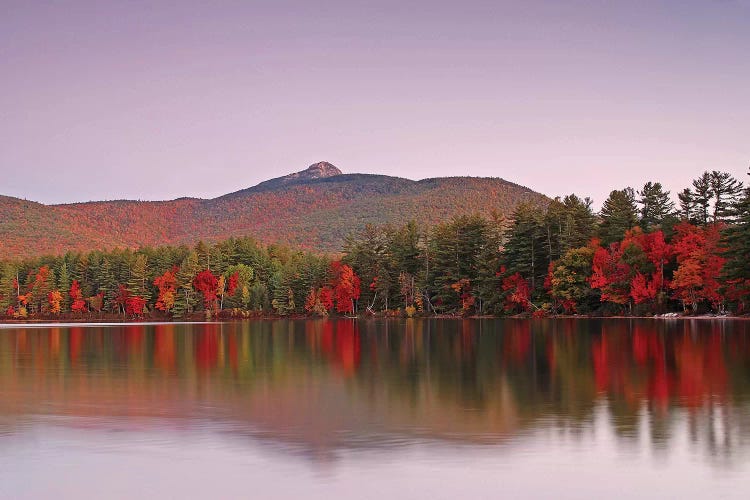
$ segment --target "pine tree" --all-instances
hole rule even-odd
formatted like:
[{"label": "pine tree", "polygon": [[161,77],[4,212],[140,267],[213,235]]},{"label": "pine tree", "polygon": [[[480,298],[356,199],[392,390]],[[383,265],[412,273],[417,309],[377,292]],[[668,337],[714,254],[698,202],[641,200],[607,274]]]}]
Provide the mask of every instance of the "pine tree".
[{"label": "pine tree", "polygon": [[501,288],[502,279],[501,272],[502,249],[508,222],[504,217],[494,212],[489,220],[486,235],[486,244],[479,261],[480,261],[477,279],[477,294],[480,300],[479,309],[479,314],[498,314],[502,313]]},{"label": "pine tree", "polygon": [[193,280],[200,270],[197,251],[190,251],[183,260],[180,265],[177,274],[177,283],[178,281],[177,295],[173,309],[173,315],[178,318],[185,316],[192,313],[199,300],[193,286]]},{"label": "pine tree", "polygon": [[[360,231],[347,237],[345,241],[343,262],[352,267],[361,278],[364,284],[361,297],[362,301],[368,305],[372,303],[374,298],[379,298],[382,304],[387,304],[389,288],[376,290],[378,282],[383,279],[388,280],[388,268],[390,264],[388,257],[389,250],[385,232],[382,228],[378,228],[369,224]],[[375,297],[376,293],[380,297]]]},{"label": "pine tree", "polygon": [[731,218],[733,214],[732,210],[742,193],[742,183],[726,172],[712,171],[710,175],[711,192],[714,200],[713,221],[725,221]]},{"label": "pine tree", "polygon": [[565,218],[560,236],[560,247],[563,254],[569,250],[587,245],[595,234],[596,228],[596,218],[591,207],[593,203],[591,199],[587,197],[582,199],[574,194],[570,194],[563,199]]},{"label": "pine tree", "polygon": [[0,263],[0,315],[4,314],[9,307],[16,307],[18,294],[17,279],[20,271],[16,263]]},{"label": "pine tree", "polygon": [[92,291],[91,279],[91,274],[89,268],[89,260],[88,256],[84,255],[78,259],[73,274],[73,279],[77,281],[79,285],[81,294],[85,297],[90,296]]},{"label": "pine tree", "polygon": [[696,223],[696,210],[695,203],[692,191],[688,188],[686,188],[678,194],[680,208],[679,213],[681,220],[692,223]]},{"label": "pine tree", "polygon": [[[443,311],[453,311],[463,308],[461,301],[461,294],[468,294],[476,296],[473,288],[478,284],[481,257],[487,244],[487,221],[478,215],[466,216],[456,216],[448,223],[439,225],[434,229],[429,243],[431,248],[431,262],[430,275],[428,279],[434,294],[433,306],[440,305]],[[454,284],[464,283],[461,287],[461,293],[457,293]]]},{"label": "pine tree", "polygon": [[640,225],[642,229],[647,230],[662,228],[666,224],[673,225],[675,221],[673,215],[675,208],[674,202],[670,198],[668,191],[664,191],[661,183],[647,182],[638,193],[640,197],[638,202],[641,207],[640,212]]},{"label": "pine tree", "polygon": [[633,188],[625,188],[625,189],[612,191],[607,199],[604,203],[600,212],[601,222],[599,229],[599,235],[604,245],[608,245],[611,243],[621,240],[627,230],[638,224],[637,211],[635,203],[635,194]]},{"label": "pine tree", "polygon": [[727,248],[725,255],[727,261],[724,268],[723,277],[725,284],[725,292],[737,307],[738,312],[746,312],[750,302],[750,187],[746,187],[743,192],[742,197],[733,205],[731,215],[735,222],[728,226],[724,232],[723,244]]},{"label": "pine tree", "polygon": [[691,195],[693,203],[693,217],[697,224],[704,225],[708,223],[709,217],[709,210],[711,201],[713,194],[712,187],[711,176],[708,172],[704,172],[700,177],[692,181],[693,190],[691,191]]},{"label": "pine tree", "polygon": [[543,220],[545,216],[537,206],[526,204],[520,204],[513,213],[513,223],[508,232],[507,241],[503,247],[501,263],[506,267],[506,277],[519,273],[521,277],[528,281],[532,295],[541,290],[550,261],[549,257],[546,233]]},{"label": "pine tree", "polygon": [[145,255],[139,253],[135,257],[130,266],[130,276],[127,285],[129,292],[133,295],[145,299],[149,301],[151,297],[150,285],[152,280],[150,279],[147,258]]},{"label": "pine tree", "polygon": [[290,286],[289,276],[281,269],[271,275],[270,283],[272,298],[271,304],[276,313],[282,316],[287,315],[294,311],[296,306],[293,291]]},{"label": "pine tree", "polygon": [[67,292],[70,289],[71,281],[66,261],[62,260],[57,268],[56,277],[56,289],[63,291],[60,304],[62,313],[68,311],[70,307],[70,298]]}]

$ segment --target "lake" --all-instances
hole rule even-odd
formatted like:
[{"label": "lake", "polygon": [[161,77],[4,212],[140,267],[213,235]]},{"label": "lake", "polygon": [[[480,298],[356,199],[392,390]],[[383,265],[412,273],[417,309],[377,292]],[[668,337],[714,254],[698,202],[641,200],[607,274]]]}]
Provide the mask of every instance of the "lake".
[{"label": "lake", "polygon": [[0,498],[246,498],[678,498],[750,498],[750,322],[739,320],[448,320],[360,320],[356,319],[188,324],[71,325],[0,328]]}]

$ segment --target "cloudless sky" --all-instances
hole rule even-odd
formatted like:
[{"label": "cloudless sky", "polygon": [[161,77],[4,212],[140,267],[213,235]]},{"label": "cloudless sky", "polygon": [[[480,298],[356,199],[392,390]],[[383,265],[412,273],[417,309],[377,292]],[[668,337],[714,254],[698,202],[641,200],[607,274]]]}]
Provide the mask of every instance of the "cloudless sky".
[{"label": "cloudless sky", "polygon": [[598,207],[611,189],[658,179],[675,193],[705,170],[724,170],[745,181],[750,155],[750,0],[598,1],[444,1],[195,1],[0,1],[0,193],[49,203],[106,199],[169,199],[182,196],[214,197],[327,160],[344,171],[387,174],[411,178],[462,175],[502,177],[552,196],[570,193],[593,196]]}]

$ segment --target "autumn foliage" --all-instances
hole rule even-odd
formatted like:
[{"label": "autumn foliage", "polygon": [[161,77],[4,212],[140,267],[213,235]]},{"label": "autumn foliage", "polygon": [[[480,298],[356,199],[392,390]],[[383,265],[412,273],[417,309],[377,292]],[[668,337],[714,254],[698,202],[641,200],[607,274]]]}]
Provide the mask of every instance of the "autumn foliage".
[{"label": "autumn foliage", "polygon": [[333,276],[331,284],[337,312],[342,313],[350,313],[354,312],[355,301],[360,298],[360,279],[349,265],[343,264],[339,261],[334,261],[331,265],[331,273]]},{"label": "autumn foliage", "polygon": [[174,306],[176,298],[177,288],[177,281],[176,274],[178,270],[175,266],[170,270],[166,271],[161,275],[154,279],[154,284],[158,289],[159,293],[155,305],[156,309],[166,312],[169,312]]},{"label": "autumn foliage", "polygon": [[71,301],[71,311],[80,313],[86,311],[86,303],[83,299],[83,295],[81,291],[80,285],[78,281],[74,280],[71,285],[70,289],[69,294]]},{"label": "autumn foliage", "polygon": [[676,227],[676,235],[674,241],[674,252],[676,256],[678,266],[674,273],[672,282],[670,286],[674,291],[675,297],[681,301],[685,309],[697,310],[699,304],[706,301],[715,309],[719,309],[723,298],[719,292],[721,271],[726,260],[722,255],[720,227],[716,225],[698,227],[683,223]]},{"label": "autumn foliage", "polygon": [[193,280],[193,287],[202,294],[204,305],[207,309],[216,307],[219,280],[209,269],[199,272]]},{"label": "autumn foliage", "polygon": [[[339,257],[259,241],[243,236],[186,246],[96,251],[14,261],[0,260],[0,310],[15,318],[71,314],[139,316],[155,313],[159,317],[250,317],[265,315],[381,314],[385,316],[523,314],[539,317],[557,314],[640,315],[681,311],[688,313],[744,313],[750,305],[750,189],[739,197],[737,183],[717,171],[702,176],[716,183],[693,182],[693,189],[680,194],[679,212],[659,183],[647,183],[641,192],[629,188],[613,191],[599,213],[593,213],[591,200],[572,195],[559,199],[519,204],[509,218],[503,213],[454,215],[431,227],[414,221],[399,227],[367,225],[349,236]],[[284,209],[300,208],[284,201]],[[240,215],[236,211],[225,215],[231,219]]]}]

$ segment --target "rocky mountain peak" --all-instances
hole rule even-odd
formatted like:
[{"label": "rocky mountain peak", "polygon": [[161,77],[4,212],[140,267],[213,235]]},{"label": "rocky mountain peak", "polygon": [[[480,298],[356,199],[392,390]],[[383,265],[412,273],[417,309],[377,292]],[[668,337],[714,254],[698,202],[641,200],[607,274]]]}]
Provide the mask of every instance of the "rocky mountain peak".
[{"label": "rocky mountain peak", "polygon": [[287,177],[293,177],[300,179],[313,179],[330,177],[342,174],[341,170],[330,163],[325,161],[322,161],[311,165],[305,170]]}]

